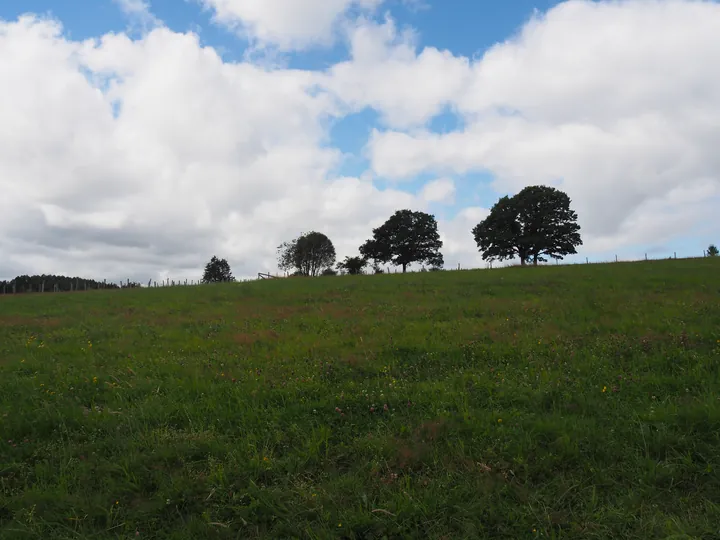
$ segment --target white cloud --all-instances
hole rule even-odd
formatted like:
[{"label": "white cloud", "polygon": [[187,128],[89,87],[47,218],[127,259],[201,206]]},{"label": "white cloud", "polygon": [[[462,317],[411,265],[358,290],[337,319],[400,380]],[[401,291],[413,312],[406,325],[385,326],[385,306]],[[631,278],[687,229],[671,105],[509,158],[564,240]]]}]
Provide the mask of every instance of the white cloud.
[{"label": "white cloud", "polygon": [[[399,208],[418,209],[472,199],[451,180],[455,175],[479,170],[494,173],[497,192],[512,192],[532,183],[554,183],[570,193],[585,233],[584,254],[640,244],[658,245],[679,234],[720,234],[716,213],[720,192],[720,76],[714,68],[720,59],[720,6],[714,2],[668,1],[566,2],[528,24],[516,37],[493,48],[476,61],[432,48],[417,49],[414,32],[398,30],[390,17],[380,24],[363,18],[382,3],[378,0],[268,1],[204,0],[220,21],[236,26],[259,45],[287,50],[331,43],[336,29],[343,27],[350,45],[350,58],[321,72],[268,68],[251,63],[228,63],[191,33],[176,33],[159,25],[135,40],[123,32],[80,43],[63,36],[59,23],[28,17],[0,24],[0,227],[0,277],[47,272],[130,279],[195,277],[212,254],[228,257],[237,276],[276,268],[276,245],[312,228],[330,234],[341,256],[354,254],[373,229]],[[432,172],[436,177],[415,195],[393,189],[379,190],[368,173],[358,178],[336,176],[342,157],[329,138],[330,120],[369,106],[380,112],[384,124],[398,131],[374,131],[367,148],[374,173],[397,181]],[[439,222],[447,267],[483,266],[469,230],[488,213],[475,205]],[[446,110],[456,111],[465,127],[443,135],[428,131],[429,121]]]},{"label": "white cloud", "polygon": [[480,207],[465,207],[451,220],[438,220],[438,227],[443,245],[442,251],[445,261],[445,267],[449,269],[456,269],[458,264],[463,268],[484,268],[487,264],[482,260],[482,256],[478,251],[471,230],[488,215],[488,210]]},{"label": "white cloud", "polygon": [[239,277],[276,268],[275,246],[307,229],[325,230],[336,243],[340,253],[354,253],[373,228],[399,207],[424,205],[421,199],[396,190],[379,191],[369,179],[332,177],[340,158],[339,152],[326,146],[327,128],[325,119],[334,111],[333,99],[315,91],[314,73],[286,70],[268,71],[246,63],[224,63],[213,49],[200,47],[196,36],[158,28],[136,41],[121,33],[81,43],[64,38],[58,23],[26,17],[14,23],[0,24],[0,100],[0,188],[5,196],[0,201],[0,251],[7,255],[0,270],[5,278],[20,273],[48,272],[114,278],[197,277],[204,263],[214,253],[228,258]]},{"label": "white cloud", "polygon": [[151,12],[151,6],[148,0],[113,0],[128,17],[143,30],[147,30],[153,27],[158,26],[163,23]]},{"label": "white cloud", "polygon": [[334,65],[329,71],[323,85],[351,110],[360,110],[366,107],[371,107],[382,113],[384,121],[392,126],[403,128],[424,124],[443,110],[464,87],[470,74],[469,61],[464,58],[455,57],[449,52],[427,47],[418,55],[414,43],[416,35],[408,31],[399,33],[393,20],[387,17],[383,24],[363,20],[349,32],[351,59]]},{"label": "white cloud", "polygon": [[455,190],[455,185],[453,180],[449,178],[440,178],[425,184],[421,191],[420,196],[424,201],[437,203],[450,204],[454,202]]},{"label": "white cloud", "polygon": [[[555,184],[570,193],[586,235],[586,249],[664,241],[675,235],[688,233],[717,207],[720,178],[720,72],[710,67],[720,64],[720,4],[707,2],[674,0],[636,0],[596,2],[569,1],[530,21],[514,39],[495,46],[474,63],[462,89],[449,99],[466,124],[463,130],[441,135],[428,132],[374,132],[368,148],[376,174],[400,180],[428,170],[443,175],[487,170],[497,176],[494,185],[498,192],[515,192],[526,185],[538,183]],[[412,92],[417,82],[392,87],[396,96]],[[420,65],[422,55],[405,60],[412,69]],[[712,231],[720,235],[717,219]]]},{"label": "white cloud", "polygon": [[337,26],[350,11],[371,12],[381,4],[384,0],[198,0],[207,8],[213,11],[218,22],[237,30],[243,35],[263,45],[275,46],[282,50],[302,49],[316,45],[329,45],[333,43]]}]

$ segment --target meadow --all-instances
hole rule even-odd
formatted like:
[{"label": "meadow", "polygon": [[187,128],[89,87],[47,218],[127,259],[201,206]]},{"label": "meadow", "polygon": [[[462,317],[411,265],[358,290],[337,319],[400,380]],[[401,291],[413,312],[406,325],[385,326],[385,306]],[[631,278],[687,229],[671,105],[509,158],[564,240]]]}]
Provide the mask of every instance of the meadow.
[{"label": "meadow", "polygon": [[225,285],[9,296],[0,297],[0,539],[23,539],[438,538],[583,538],[720,538],[720,258],[649,262],[363,276],[282,279]]}]

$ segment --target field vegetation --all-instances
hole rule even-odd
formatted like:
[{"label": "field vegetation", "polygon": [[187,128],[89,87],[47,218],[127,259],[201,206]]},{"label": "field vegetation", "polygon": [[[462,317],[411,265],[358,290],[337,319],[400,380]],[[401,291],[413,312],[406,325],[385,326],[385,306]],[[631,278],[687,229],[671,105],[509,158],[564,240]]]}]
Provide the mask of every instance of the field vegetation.
[{"label": "field vegetation", "polygon": [[114,290],[0,297],[0,537],[4,539],[207,538],[638,538],[720,538],[720,262],[719,258],[651,262],[382,275],[297,278],[188,287]]}]

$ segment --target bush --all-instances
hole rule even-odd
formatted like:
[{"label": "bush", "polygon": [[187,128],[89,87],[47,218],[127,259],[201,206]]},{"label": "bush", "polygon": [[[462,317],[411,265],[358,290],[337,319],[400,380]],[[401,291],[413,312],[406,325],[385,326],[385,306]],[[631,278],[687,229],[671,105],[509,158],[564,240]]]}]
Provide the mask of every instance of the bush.
[{"label": "bush", "polygon": [[348,274],[353,275],[357,275],[362,274],[364,269],[368,265],[367,260],[362,257],[351,257],[347,256],[345,260],[338,264],[337,266],[339,270],[344,271]]}]

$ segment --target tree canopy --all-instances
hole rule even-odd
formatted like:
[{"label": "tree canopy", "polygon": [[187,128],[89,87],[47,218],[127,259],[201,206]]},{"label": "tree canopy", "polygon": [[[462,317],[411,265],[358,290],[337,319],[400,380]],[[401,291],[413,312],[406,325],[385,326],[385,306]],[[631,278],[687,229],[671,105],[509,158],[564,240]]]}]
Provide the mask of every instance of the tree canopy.
[{"label": "tree canopy", "polygon": [[327,235],[313,231],[305,234],[289,242],[285,242],[278,247],[278,265],[282,270],[291,271],[299,275],[312,276],[318,276],[322,269],[331,267],[335,264],[336,252],[333,244]]},{"label": "tree canopy", "polygon": [[416,212],[406,209],[397,211],[380,227],[373,229],[373,238],[365,242],[360,248],[361,255],[366,259],[371,259],[378,263],[392,263],[401,267],[404,273],[408,265],[415,262],[420,263],[427,263],[438,268],[444,264],[443,257],[439,250],[442,248],[443,243],[440,239],[437,229],[437,223],[434,216],[423,212]]},{"label": "tree canopy", "polygon": [[476,226],[472,231],[475,241],[485,260],[503,260],[519,257],[522,265],[531,261],[535,265],[540,261],[546,261],[545,256],[560,260],[567,255],[576,253],[576,247],[582,245],[576,213],[570,208],[570,198],[564,192],[548,186],[528,186],[513,197],[503,196],[492,208],[488,217]]},{"label": "tree canopy", "polygon": [[57,275],[22,275],[8,281],[0,280],[0,294],[38,292],[58,292],[73,291],[93,289],[116,289],[120,288],[117,284],[76,277],[63,276]]},{"label": "tree canopy", "polygon": [[347,273],[351,275],[357,275],[362,274],[364,269],[368,263],[366,259],[362,257],[358,256],[351,257],[347,256],[343,261],[337,264],[338,269]]},{"label": "tree canopy", "polygon": [[713,244],[712,244],[708,247],[707,252],[708,256],[709,256],[713,257],[718,256],[719,252],[718,247]]},{"label": "tree canopy", "polygon": [[215,256],[213,256],[205,268],[202,280],[205,283],[231,282],[236,281],[232,274],[230,266],[226,259],[219,259]]}]

